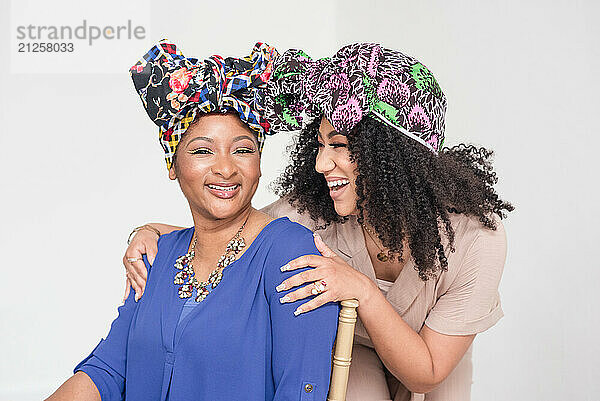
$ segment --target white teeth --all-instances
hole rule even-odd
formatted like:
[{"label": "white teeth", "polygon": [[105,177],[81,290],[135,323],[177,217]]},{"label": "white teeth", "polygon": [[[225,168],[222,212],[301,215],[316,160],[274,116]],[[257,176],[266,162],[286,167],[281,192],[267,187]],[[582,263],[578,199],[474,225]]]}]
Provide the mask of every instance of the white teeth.
[{"label": "white teeth", "polygon": [[232,191],[236,189],[238,185],[235,185],[226,187],[210,184],[209,183],[209,188],[218,190],[227,191]]},{"label": "white teeth", "polygon": [[330,188],[336,187],[344,185],[349,184],[349,180],[345,179],[341,179],[343,180],[328,181],[327,184],[329,188]]}]

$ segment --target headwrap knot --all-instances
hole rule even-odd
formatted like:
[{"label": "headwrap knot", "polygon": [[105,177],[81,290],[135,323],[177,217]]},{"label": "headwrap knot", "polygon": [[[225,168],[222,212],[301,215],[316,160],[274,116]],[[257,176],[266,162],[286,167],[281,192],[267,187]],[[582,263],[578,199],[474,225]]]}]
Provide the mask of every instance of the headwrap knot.
[{"label": "headwrap knot", "polygon": [[174,153],[182,136],[199,113],[204,114],[215,112],[235,112],[244,123],[256,134],[261,151],[265,136],[270,134],[270,125],[264,117],[264,107],[266,84],[270,77],[274,60],[278,54],[275,48],[259,42],[254,47],[250,55],[243,58],[224,58],[216,54],[201,62],[195,58],[186,58],[177,47],[166,40],[162,40],[154,46],[130,70],[134,85],[150,118],[159,128],[160,141],[165,153],[167,168],[171,167]]}]

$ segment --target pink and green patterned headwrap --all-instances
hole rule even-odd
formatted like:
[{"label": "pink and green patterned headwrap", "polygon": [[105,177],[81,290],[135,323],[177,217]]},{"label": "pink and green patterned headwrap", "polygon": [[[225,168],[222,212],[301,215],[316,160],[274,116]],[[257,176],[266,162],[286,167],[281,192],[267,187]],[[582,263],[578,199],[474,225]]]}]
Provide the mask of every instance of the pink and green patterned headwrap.
[{"label": "pink and green patterned headwrap", "polygon": [[163,39],[150,49],[130,70],[134,85],[150,118],[159,128],[159,138],[165,153],[167,168],[171,167],[176,148],[183,135],[198,115],[216,112],[234,112],[256,135],[261,151],[266,135],[270,133],[270,125],[264,117],[264,106],[267,83],[272,71],[274,61],[278,54],[275,48],[263,43],[256,43],[250,55],[242,58],[224,58],[218,55],[214,55],[203,61],[193,58],[186,58],[176,46]]},{"label": "pink and green patterned headwrap", "polygon": [[444,141],[446,98],[432,73],[419,61],[398,51],[387,49],[372,43],[357,43],[343,47],[331,58],[313,60],[301,50],[289,50],[276,60],[268,89],[266,108],[266,117],[275,132],[299,130],[319,116],[325,115],[337,132],[346,134],[352,130],[364,116],[370,116],[394,128],[401,133],[422,144],[435,153],[441,150]]}]

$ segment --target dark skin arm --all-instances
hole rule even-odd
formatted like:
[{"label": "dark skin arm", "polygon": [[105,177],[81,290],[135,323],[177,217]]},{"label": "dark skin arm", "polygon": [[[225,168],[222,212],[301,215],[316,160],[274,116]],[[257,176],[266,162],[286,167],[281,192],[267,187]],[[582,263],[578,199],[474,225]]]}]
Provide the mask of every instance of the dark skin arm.
[{"label": "dark skin arm", "polygon": [[88,375],[83,372],[79,371],[72,376],[61,385],[53,394],[48,397],[45,401],[101,401],[100,393],[98,391],[95,385]]},{"label": "dark skin arm", "polygon": [[[125,294],[123,299],[126,300],[132,287],[136,293],[135,300],[139,300],[143,294],[147,278],[147,270],[145,264],[141,259],[143,254],[147,255],[148,262],[152,265],[158,251],[157,246],[157,242],[158,238],[156,233],[150,230],[142,229],[136,233],[127,249],[123,258],[123,263],[126,269],[127,275]],[[166,234],[184,228],[160,223],[149,223],[149,225],[155,228],[162,234]],[[129,258],[138,259],[134,262],[129,262]]]}]

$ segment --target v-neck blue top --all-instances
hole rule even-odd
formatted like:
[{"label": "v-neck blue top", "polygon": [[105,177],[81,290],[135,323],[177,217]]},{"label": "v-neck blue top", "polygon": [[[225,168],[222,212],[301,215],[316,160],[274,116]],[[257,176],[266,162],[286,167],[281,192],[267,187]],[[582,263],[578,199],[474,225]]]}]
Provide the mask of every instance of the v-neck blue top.
[{"label": "v-neck blue top", "polygon": [[193,227],[161,236],[158,245],[158,253],[152,267],[145,261],[149,273],[144,296],[136,304],[132,293],[121,307],[108,335],[73,371],[84,371],[96,385],[103,401],[121,400],[140,401],[254,401],[325,400],[329,385],[332,349],[337,327],[338,305],[331,303],[296,317],[292,312],[308,299],[282,305],[278,299],[289,291],[278,293],[274,288],[284,280],[302,270],[281,273],[279,268],[294,258],[308,254],[318,254],[311,231],[285,218],[279,218],[268,224],[239,258],[224,270],[222,281],[203,301],[195,305],[186,316],[180,318],[186,299],[179,299],[177,286],[173,284],[176,258],[186,253],[193,236]]},{"label": "v-neck blue top", "polygon": [[199,304],[195,300],[195,294],[196,296],[195,292],[191,297],[187,299],[183,306],[178,323],[179,325],[183,319],[190,313],[192,312],[194,308]]}]

